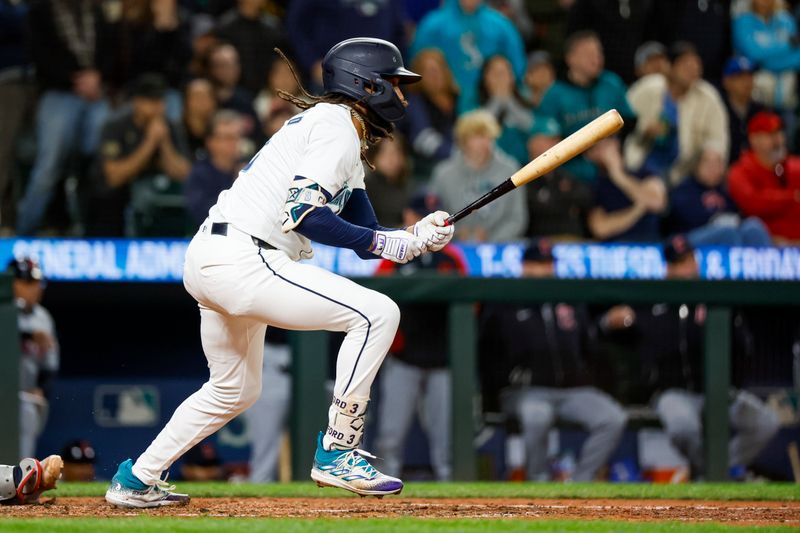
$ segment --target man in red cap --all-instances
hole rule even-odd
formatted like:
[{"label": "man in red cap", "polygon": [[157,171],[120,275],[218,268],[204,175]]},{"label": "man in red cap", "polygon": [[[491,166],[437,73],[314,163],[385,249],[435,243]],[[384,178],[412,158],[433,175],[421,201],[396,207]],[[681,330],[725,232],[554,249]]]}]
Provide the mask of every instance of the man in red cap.
[{"label": "man in red cap", "polygon": [[729,188],[731,196],[745,216],[757,216],[765,222],[774,238],[780,241],[800,241],[800,157],[787,155],[786,141],[780,117],[774,113],[763,111],[754,115],[748,124],[748,138],[750,147],[731,168],[729,176]]}]

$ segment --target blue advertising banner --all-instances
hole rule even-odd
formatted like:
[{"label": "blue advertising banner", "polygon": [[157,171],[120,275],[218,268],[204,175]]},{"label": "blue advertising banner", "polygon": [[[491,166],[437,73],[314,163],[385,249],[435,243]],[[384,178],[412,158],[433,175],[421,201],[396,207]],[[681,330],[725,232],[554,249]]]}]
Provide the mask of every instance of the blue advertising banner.
[{"label": "blue advertising banner", "polygon": [[[13,257],[31,256],[39,260],[46,275],[51,281],[150,282],[181,282],[184,257],[189,240],[67,239],[0,239],[0,265],[4,265]],[[605,279],[664,279],[668,271],[661,246],[653,244],[556,244],[553,248],[556,276],[560,278]],[[703,247],[695,251],[700,278],[715,280],[800,280],[800,248]],[[524,243],[464,244],[452,244],[462,257],[470,277],[517,277],[521,274]],[[315,255],[309,263],[342,275],[353,277],[374,275],[380,261],[363,261],[353,251],[314,244]]]}]

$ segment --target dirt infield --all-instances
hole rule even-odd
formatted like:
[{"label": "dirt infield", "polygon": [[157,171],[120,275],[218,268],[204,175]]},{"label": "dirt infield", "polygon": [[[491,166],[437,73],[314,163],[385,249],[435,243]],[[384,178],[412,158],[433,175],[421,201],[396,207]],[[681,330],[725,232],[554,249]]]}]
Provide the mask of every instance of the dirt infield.
[{"label": "dirt infield", "polygon": [[691,500],[636,500],[564,499],[542,500],[518,499],[414,499],[397,497],[380,500],[372,498],[195,498],[188,506],[142,511],[113,509],[100,498],[63,497],[50,499],[37,506],[0,507],[0,517],[113,517],[136,516],[145,513],[155,516],[191,517],[372,518],[396,518],[405,517],[428,518],[537,519],[712,522],[747,525],[779,525],[800,526],[800,502],[746,502]]}]

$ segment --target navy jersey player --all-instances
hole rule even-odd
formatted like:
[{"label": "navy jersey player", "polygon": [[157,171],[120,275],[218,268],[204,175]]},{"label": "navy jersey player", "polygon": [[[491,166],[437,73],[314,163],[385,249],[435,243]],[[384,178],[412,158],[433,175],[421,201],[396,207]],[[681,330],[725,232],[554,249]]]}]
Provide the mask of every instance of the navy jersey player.
[{"label": "navy jersey player", "polygon": [[151,507],[187,503],[188,495],[176,494],[161,476],[184,452],[249,407],[260,396],[264,334],[269,325],[291,330],[324,330],[347,332],[337,358],[335,386],[326,430],[319,434],[311,476],[319,485],[340,487],[359,494],[380,496],[399,493],[404,485],[399,479],[381,474],[368,461],[370,454],[357,449],[362,438],[371,385],[393,339],[400,319],[397,305],[386,297],[332,273],[297,260],[312,256],[311,241],[351,249],[364,258],[382,258],[403,264],[425,252],[441,250],[452,237],[453,227],[444,225],[448,214],[438,210],[411,227],[398,229],[380,227],[364,187],[363,155],[367,146],[391,134],[393,123],[403,117],[406,104],[400,85],[418,81],[420,76],[404,68],[402,56],[393,44],[379,39],[355,38],[336,44],[323,59],[324,95],[302,99],[282,94],[305,111],[288,120],[242,171],[230,189],[222,192],[187,249],[184,274],[185,288],[200,304],[202,342],[210,372],[210,380],[180,405],[167,425],[137,460],[122,462],[105,496],[110,504],[126,507]]}]

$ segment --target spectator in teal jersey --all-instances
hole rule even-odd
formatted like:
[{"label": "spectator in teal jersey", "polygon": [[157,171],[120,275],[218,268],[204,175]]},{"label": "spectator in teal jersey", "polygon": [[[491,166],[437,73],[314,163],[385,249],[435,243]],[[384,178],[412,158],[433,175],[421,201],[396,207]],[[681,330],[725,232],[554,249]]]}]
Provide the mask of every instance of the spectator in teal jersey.
[{"label": "spectator in teal jersey", "polygon": [[753,0],[749,6],[736,15],[733,21],[733,42],[736,52],[745,57],[762,70],[764,75],[757,81],[756,91],[761,93],[762,103],[781,110],[794,109],[797,104],[796,73],[800,67],[800,38],[795,20],[783,7],[783,3],[776,0]]},{"label": "spectator in teal jersey", "polygon": [[[629,125],[635,119],[635,115],[628,103],[626,96],[626,87],[618,76],[604,69],[604,59],[602,46],[596,34],[591,31],[581,31],[570,35],[565,44],[565,59],[568,69],[565,77],[556,81],[546,93],[537,111],[537,117],[552,117],[558,125],[560,136],[565,138],[610,109],[616,108]],[[563,169],[575,177],[587,181],[593,181],[597,173],[596,165],[584,157],[580,156],[563,165]]]},{"label": "spectator in teal jersey", "polygon": [[501,133],[496,145],[507,154],[514,158],[521,166],[528,162],[527,142],[533,125],[533,111],[531,105],[522,96],[517,86],[513,71],[510,63],[504,56],[496,55],[487,60],[482,71],[479,91],[481,107],[492,114],[501,126]]},{"label": "spectator in teal jersey", "polygon": [[427,48],[438,48],[443,52],[460,89],[458,112],[462,113],[478,107],[478,92],[481,70],[486,59],[495,55],[503,55],[508,59],[513,67],[515,78],[522,79],[527,65],[523,43],[519,33],[510,20],[497,11],[484,4],[483,0],[444,0],[442,7],[427,14],[421,21],[412,44],[411,53],[412,58],[419,52]]}]

